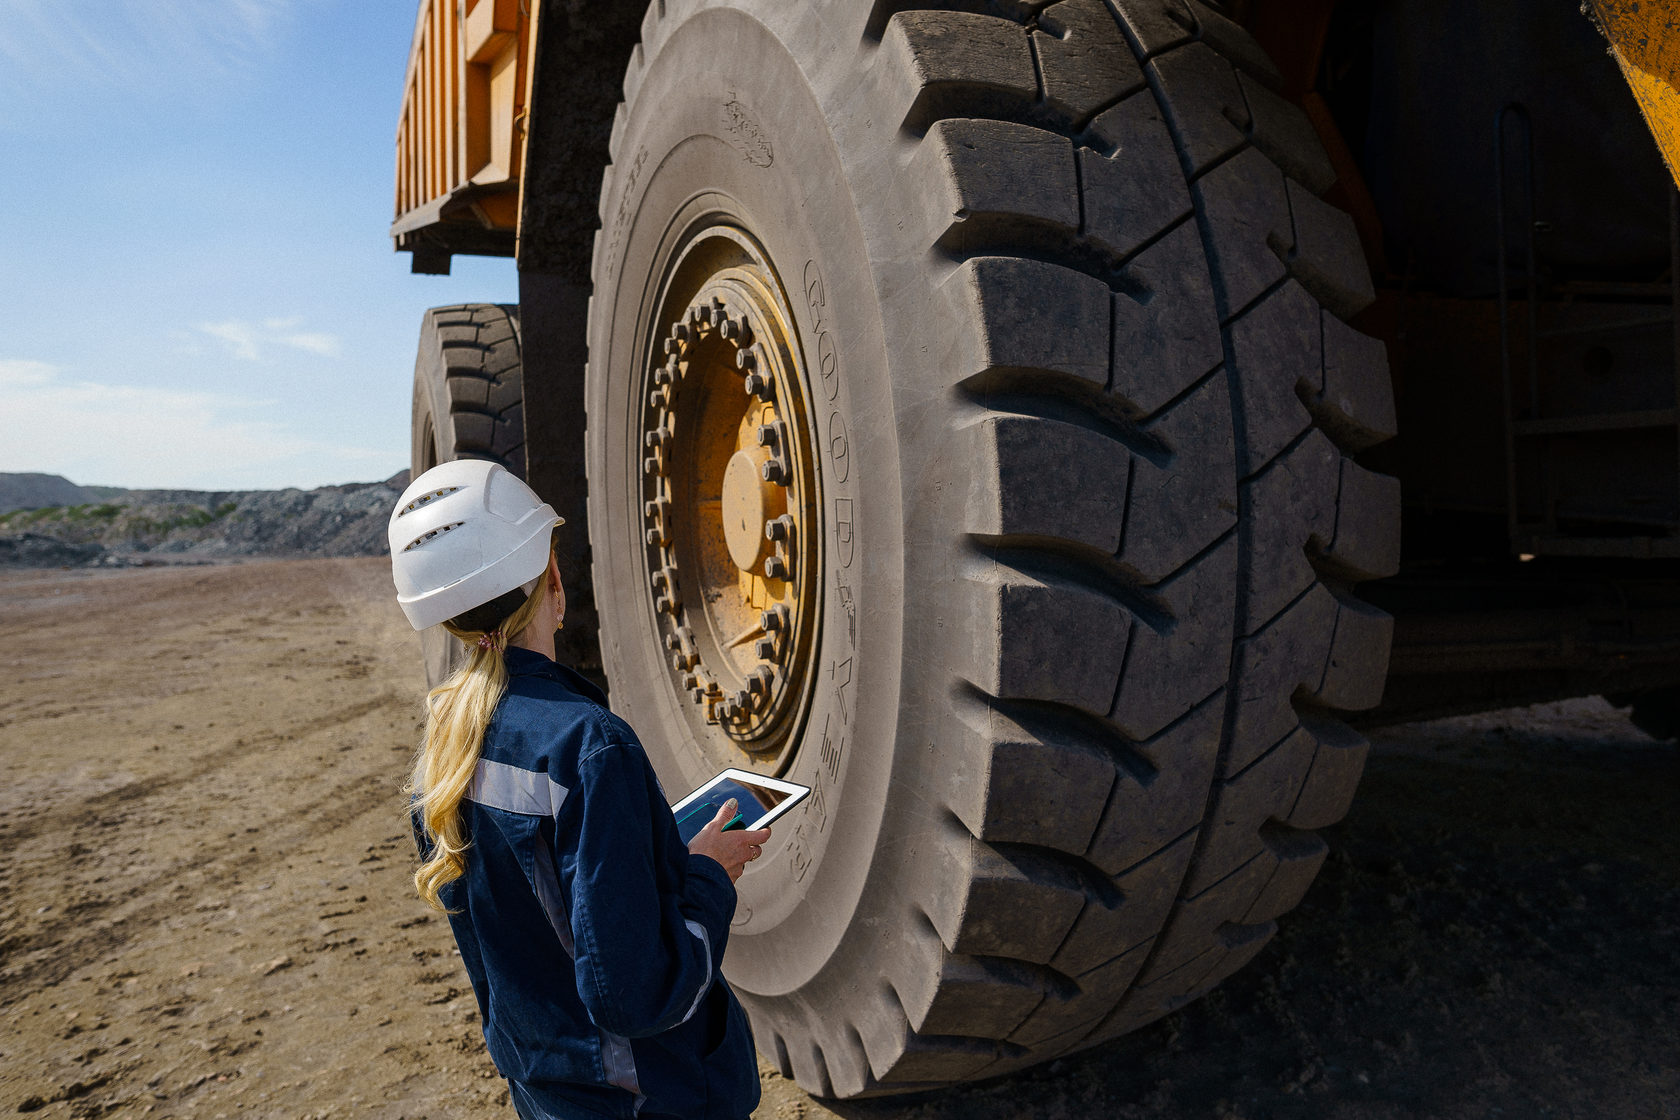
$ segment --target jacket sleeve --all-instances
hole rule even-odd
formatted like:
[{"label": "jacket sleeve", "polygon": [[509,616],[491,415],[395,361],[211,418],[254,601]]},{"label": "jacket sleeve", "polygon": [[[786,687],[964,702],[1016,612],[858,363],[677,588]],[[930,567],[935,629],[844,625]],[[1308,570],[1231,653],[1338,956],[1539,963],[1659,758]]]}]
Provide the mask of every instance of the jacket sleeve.
[{"label": "jacket sleeve", "polygon": [[[681,894],[660,892],[653,812],[665,804],[645,753],[635,744],[610,743],[579,760],[581,823],[572,889],[571,914],[578,992],[593,1021],[602,1029],[627,1037],[643,1037],[665,1031],[695,1015],[717,974],[735,904],[735,891],[722,867],[704,857],[687,856]],[[695,865],[709,862],[716,874]]]}]

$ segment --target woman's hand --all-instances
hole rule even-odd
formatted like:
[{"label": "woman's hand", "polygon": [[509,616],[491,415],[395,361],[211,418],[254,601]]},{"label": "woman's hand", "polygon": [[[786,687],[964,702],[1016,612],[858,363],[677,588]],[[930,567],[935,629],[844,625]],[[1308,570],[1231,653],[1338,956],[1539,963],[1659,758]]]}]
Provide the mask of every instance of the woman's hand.
[{"label": "woman's hand", "polygon": [[769,828],[751,831],[739,830],[724,831],[724,825],[737,816],[738,806],[736,799],[731,798],[723,804],[717,814],[694,838],[689,845],[689,852],[711,858],[722,865],[732,882],[738,880],[744,869],[744,864],[760,857],[765,843],[772,833]]}]

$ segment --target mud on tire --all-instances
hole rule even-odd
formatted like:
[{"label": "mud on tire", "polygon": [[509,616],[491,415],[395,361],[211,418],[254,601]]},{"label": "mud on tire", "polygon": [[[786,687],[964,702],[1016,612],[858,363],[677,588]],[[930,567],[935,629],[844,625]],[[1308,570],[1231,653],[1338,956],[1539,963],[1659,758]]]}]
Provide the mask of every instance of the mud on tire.
[{"label": "mud on tire", "polygon": [[727,970],[750,1012],[759,1048],[811,1092],[852,1097],[996,1075],[1120,1035],[1195,999],[1254,956],[1311,883],[1326,850],[1312,831],[1343,816],[1367,748],[1334,714],[1376,704],[1386,671],[1391,620],[1351,595],[1352,585],[1398,565],[1398,485],[1352,458],[1394,431],[1384,348],[1347,324],[1374,296],[1350,219],[1319,199],[1334,176],[1304,115],[1275,92],[1276,72],[1243,31],[1194,0],[890,3],[666,0],[649,8],[615,125],[595,257],[588,402],[591,524],[605,661],[616,703],[642,733],[668,785],[704,777],[648,602],[637,417],[665,323],[651,321],[667,244],[684,222],[732,220],[760,240],[791,292],[809,392],[825,400],[821,684],[789,773],[820,792],[744,879]]}]

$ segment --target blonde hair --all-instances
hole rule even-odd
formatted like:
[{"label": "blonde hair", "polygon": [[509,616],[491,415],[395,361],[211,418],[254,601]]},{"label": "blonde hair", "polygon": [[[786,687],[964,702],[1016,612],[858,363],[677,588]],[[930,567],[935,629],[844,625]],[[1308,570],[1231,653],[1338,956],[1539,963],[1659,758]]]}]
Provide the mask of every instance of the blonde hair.
[{"label": "blonde hair", "polygon": [[486,731],[496,707],[505,692],[508,679],[503,653],[509,641],[530,626],[543,600],[549,595],[546,573],[542,583],[517,609],[489,630],[473,630],[457,625],[475,612],[443,624],[448,631],[467,645],[467,659],[440,685],[428,693],[425,734],[407,790],[432,851],[415,872],[414,881],[419,896],[436,910],[445,910],[439,890],[463,874],[470,840],[465,834],[458,809],[476,769]]}]

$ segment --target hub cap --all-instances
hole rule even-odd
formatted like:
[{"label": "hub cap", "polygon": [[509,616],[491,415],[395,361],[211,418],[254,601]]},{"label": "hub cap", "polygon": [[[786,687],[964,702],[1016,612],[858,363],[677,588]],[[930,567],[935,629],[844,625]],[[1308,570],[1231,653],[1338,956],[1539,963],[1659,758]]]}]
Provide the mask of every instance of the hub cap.
[{"label": "hub cap", "polygon": [[675,684],[687,695],[695,737],[714,762],[778,771],[787,766],[810,694],[822,575],[819,486],[807,398],[788,304],[774,270],[756,243],[736,228],[717,226],[700,231],[674,256],[651,360],[642,425],[645,535],[655,616]]}]

